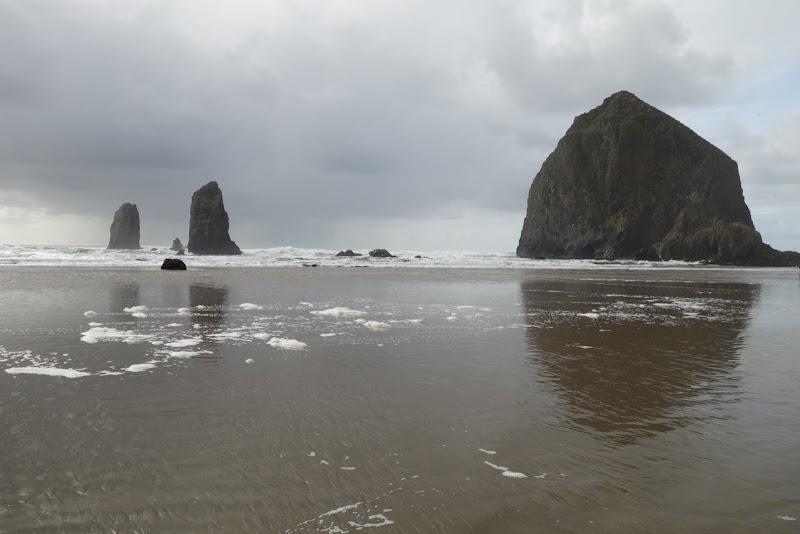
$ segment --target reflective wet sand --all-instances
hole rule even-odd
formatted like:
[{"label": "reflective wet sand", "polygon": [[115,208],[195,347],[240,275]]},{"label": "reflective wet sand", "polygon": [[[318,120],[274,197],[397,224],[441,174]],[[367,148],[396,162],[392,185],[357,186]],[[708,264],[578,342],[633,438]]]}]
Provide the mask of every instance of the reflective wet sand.
[{"label": "reflective wet sand", "polygon": [[794,270],[542,271],[311,269],[208,269],[177,273],[109,269],[11,268],[0,271],[0,532],[365,532],[754,532],[794,532],[800,519],[800,363],[798,351],[800,280]]}]

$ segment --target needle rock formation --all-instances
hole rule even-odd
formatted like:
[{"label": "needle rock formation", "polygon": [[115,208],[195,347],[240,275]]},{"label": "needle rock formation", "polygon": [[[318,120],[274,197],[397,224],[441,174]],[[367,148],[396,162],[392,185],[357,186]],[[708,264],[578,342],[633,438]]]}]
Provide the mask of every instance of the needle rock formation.
[{"label": "needle rock formation", "polygon": [[128,203],[124,203],[116,210],[110,230],[110,237],[108,249],[140,249],[140,221],[138,209],[135,204]]},{"label": "needle rock formation", "polygon": [[222,193],[216,181],[211,181],[193,193],[190,211],[190,219],[189,238],[187,247],[189,252],[201,255],[238,255],[242,252],[229,235],[229,219],[224,207]]},{"label": "needle rock formation", "polygon": [[631,93],[623,91],[609,96],[600,106],[577,117],[555,149],[546,159],[530,188],[527,211],[516,255],[524,257],[663,260],[671,259],[747,265],[796,265],[800,260],[800,253],[779,252],[764,244],[754,226],[744,198],[736,162],[677,120],[644,102]]}]

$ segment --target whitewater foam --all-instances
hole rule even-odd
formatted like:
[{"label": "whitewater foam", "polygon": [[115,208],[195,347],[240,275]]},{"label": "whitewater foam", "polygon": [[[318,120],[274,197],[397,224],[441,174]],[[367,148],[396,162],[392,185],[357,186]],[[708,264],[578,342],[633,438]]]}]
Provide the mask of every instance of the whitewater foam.
[{"label": "whitewater foam", "polygon": [[311,311],[311,314],[319,316],[332,317],[359,317],[363,316],[367,314],[366,312],[345,307],[335,307],[327,309],[316,311]]},{"label": "whitewater foam", "polygon": [[[374,268],[437,268],[570,269],[623,269],[627,270],[646,269],[726,269],[718,266],[703,266],[698,263],[672,262],[568,260],[538,260],[519,258],[512,252],[503,253],[471,251],[408,251],[392,251],[399,257],[395,259],[376,259],[365,256],[357,259],[358,265]],[[162,247],[144,246],[141,250],[129,251],[116,250],[110,251],[103,247],[0,245],[1,268],[38,265],[76,267],[123,267],[158,270],[168,249]],[[245,249],[241,256],[208,256],[188,254],[193,267],[300,267],[311,262],[321,267],[356,268],[351,261],[345,262],[335,256],[336,250],[324,249],[308,249],[293,247],[277,247],[264,249]],[[421,254],[426,257],[420,259],[414,257]]]}]

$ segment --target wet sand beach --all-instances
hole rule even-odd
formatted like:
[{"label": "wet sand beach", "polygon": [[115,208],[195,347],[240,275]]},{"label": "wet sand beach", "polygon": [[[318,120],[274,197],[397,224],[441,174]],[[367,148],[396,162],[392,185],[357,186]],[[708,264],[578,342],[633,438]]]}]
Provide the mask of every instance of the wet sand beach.
[{"label": "wet sand beach", "polygon": [[0,532],[466,532],[796,532],[800,523],[800,364],[798,348],[800,279],[792,269],[515,269],[199,268],[176,274],[147,269],[7,266],[0,270]]}]

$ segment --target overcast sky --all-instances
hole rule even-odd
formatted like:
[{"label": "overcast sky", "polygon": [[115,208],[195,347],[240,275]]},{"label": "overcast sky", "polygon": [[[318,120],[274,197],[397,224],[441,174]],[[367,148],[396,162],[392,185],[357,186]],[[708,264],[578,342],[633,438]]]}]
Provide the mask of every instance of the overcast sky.
[{"label": "overcast sky", "polygon": [[0,243],[105,245],[114,210],[126,200],[139,205],[143,244],[166,245],[177,235],[186,241],[191,192],[212,178],[220,182],[231,221],[231,236],[244,248],[286,245],[333,248],[515,250],[531,180],[575,116],[600,104],[605,96],[624,88],[671,114],[738,160],[746,200],[764,240],[779,248],[800,248],[800,1],[645,1],[365,0],[359,1],[135,0],[0,0]]}]

